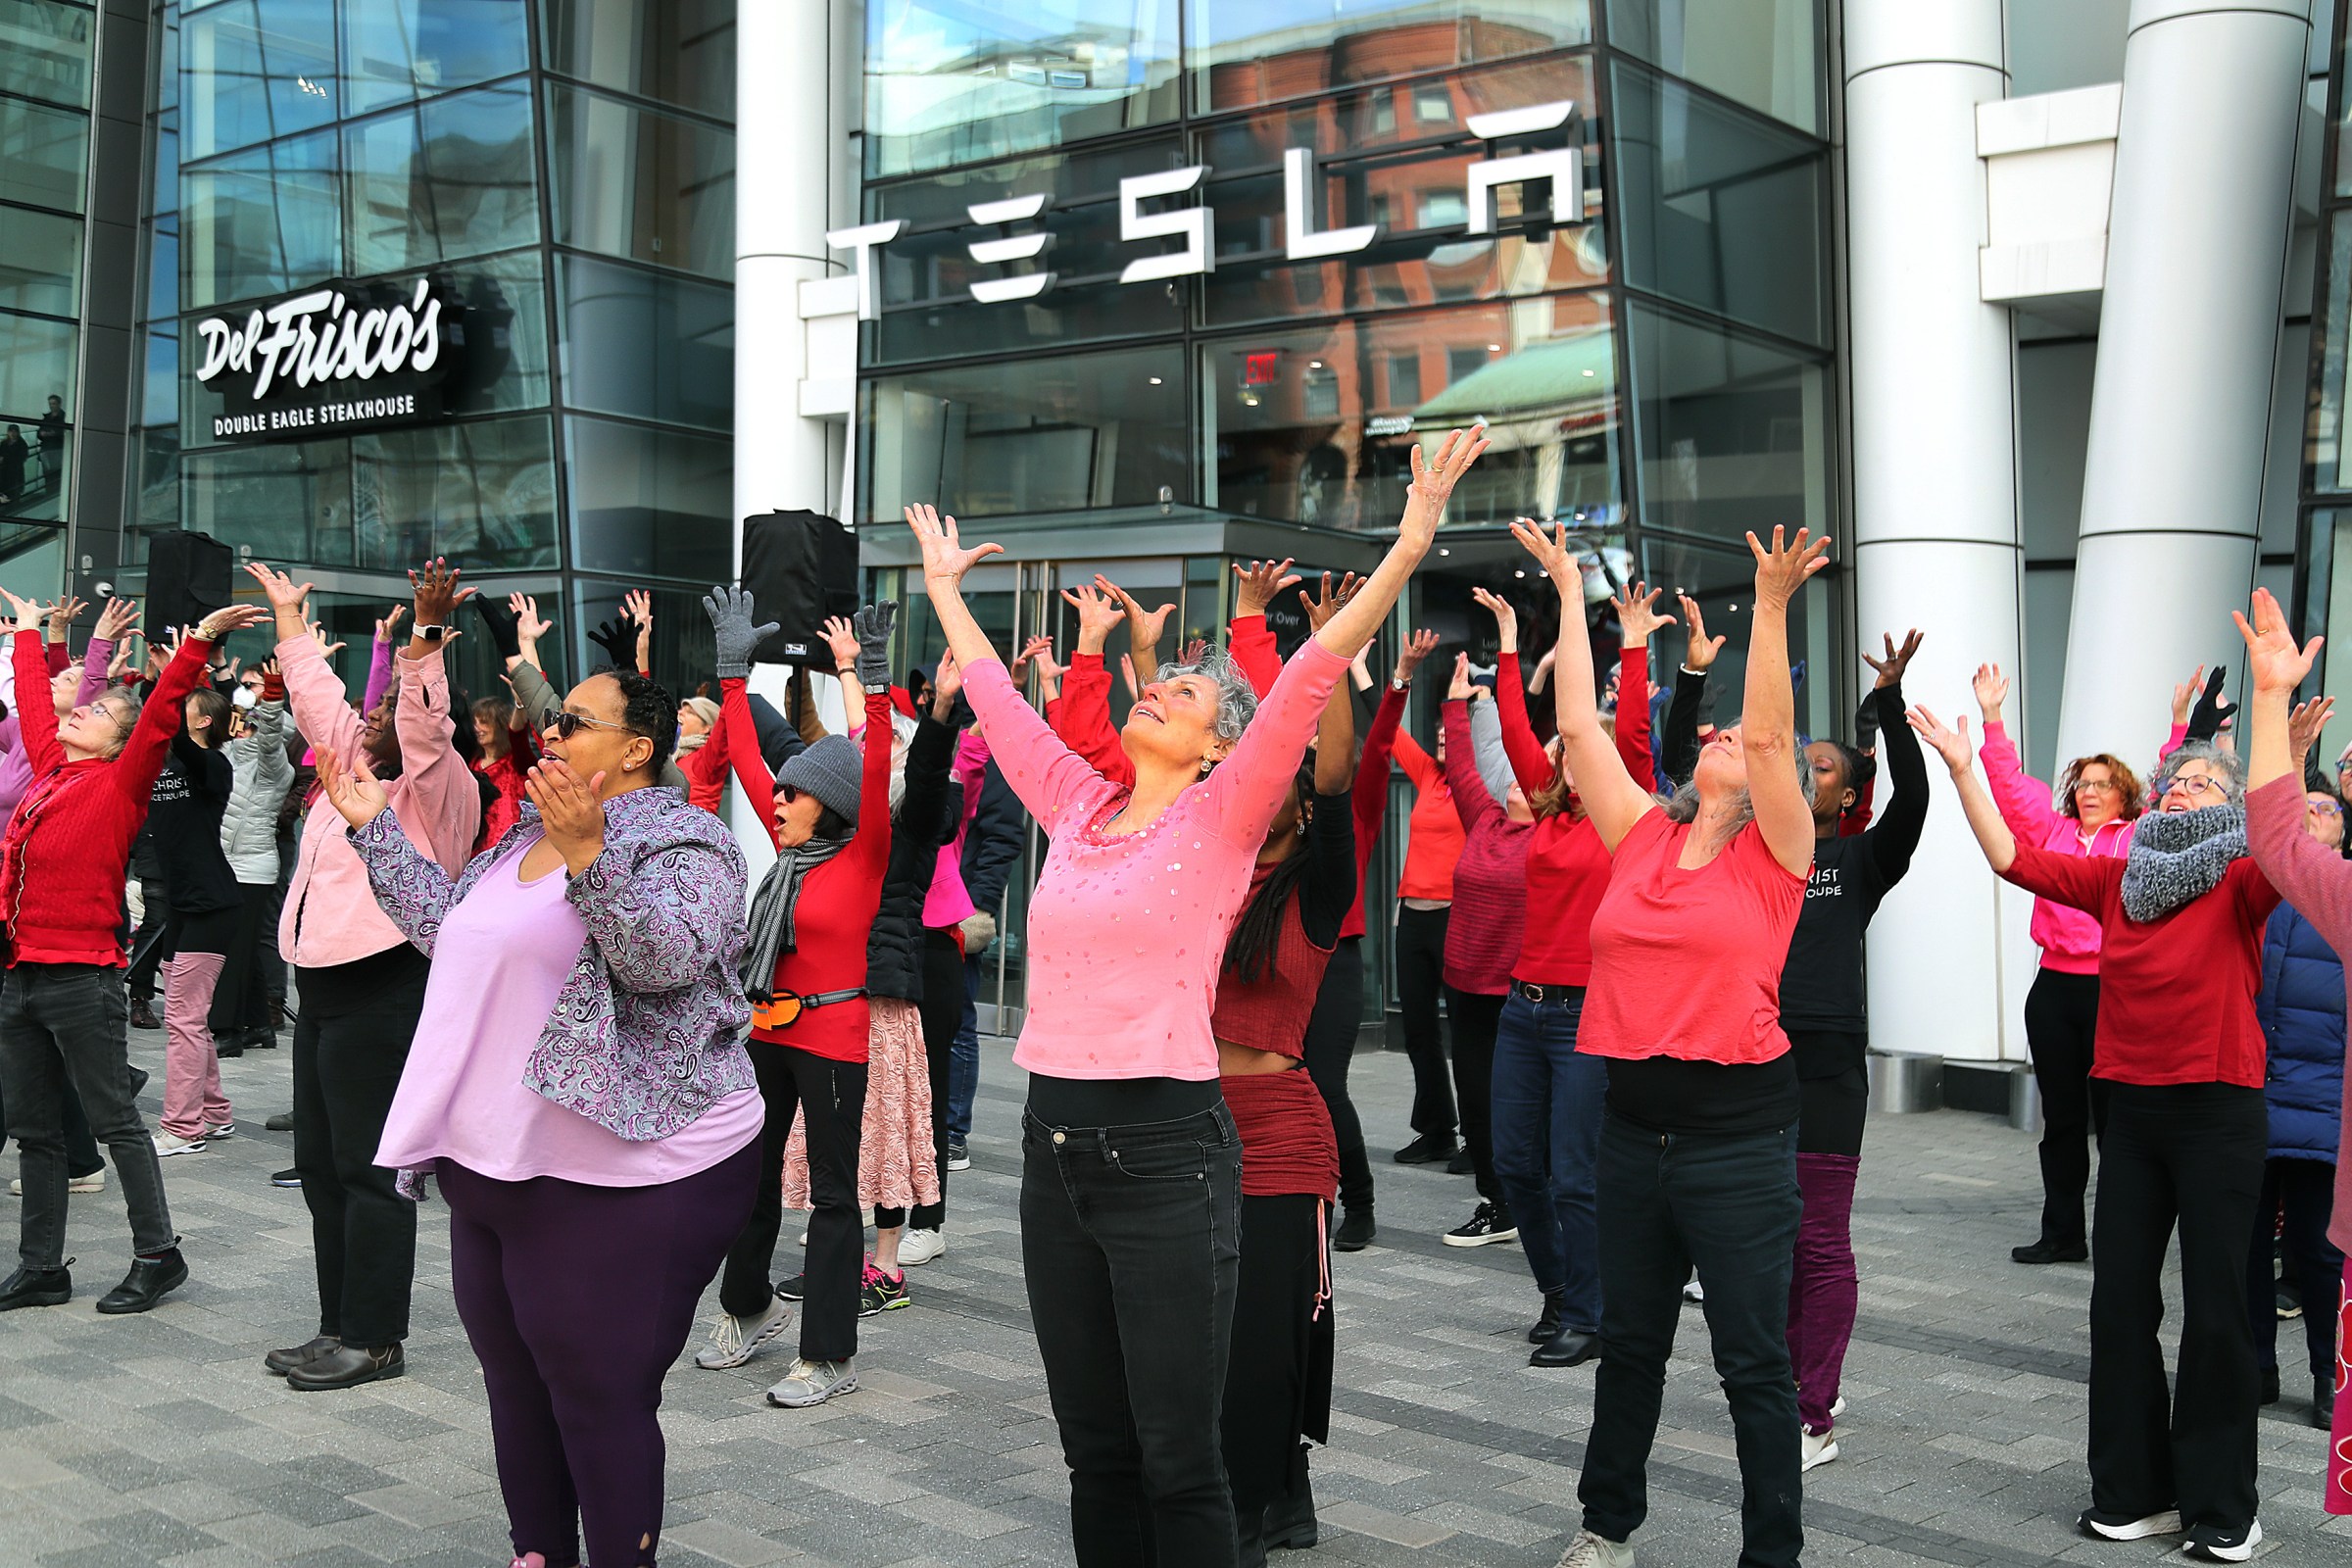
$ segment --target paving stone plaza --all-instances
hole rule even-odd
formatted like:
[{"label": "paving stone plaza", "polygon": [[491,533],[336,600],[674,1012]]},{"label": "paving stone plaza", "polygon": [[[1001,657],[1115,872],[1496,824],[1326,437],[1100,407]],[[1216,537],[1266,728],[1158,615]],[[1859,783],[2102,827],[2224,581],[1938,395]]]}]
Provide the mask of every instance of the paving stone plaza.
[{"label": "paving stone plaza", "polygon": [[[308,1218],[299,1194],[268,1183],[291,1158],[290,1137],[259,1129],[289,1102],[285,1052],[223,1062],[241,1136],[164,1165],[194,1278],[152,1315],[109,1320],[89,1306],[122,1274],[128,1244],[119,1193],[73,1200],[76,1301],[0,1317],[0,1568],[230,1568],[246,1564],[485,1568],[508,1558],[480,1380],[449,1298],[445,1208],[426,1209],[408,1376],[347,1393],[295,1394],[261,1370],[262,1353],[315,1332]],[[2048,1562],[2155,1563],[2164,1544],[2094,1544],[2071,1531],[2088,1488],[2082,1460],[2088,1267],[2010,1265],[2007,1248],[2032,1237],[2040,1198],[2032,1139],[1989,1117],[1948,1111],[1874,1123],[1854,1217],[1863,1311],[1847,1368],[1842,1458],[1807,1477],[1808,1561],[2018,1568]],[[1015,1223],[1019,1081],[1006,1042],[990,1040],[968,1171],[954,1178],[948,1253],[908,1275],[915,1304],[861,1325],[860,1392],[809,1412],[769,1409],[760,1396],[789,1352],[723,1374],[681,1365],[666,1385],[671,1493],[661,1560],[669,1567],[1067,1564],[1065,1482],[1030,1333]],[[1591,1370],[1531,1370],[1523,1331],[1539,1303],[1515,1247],[1448,1250],[1436,1238],[1469,1211],[1470,1180],[1386,1162],[1403,1130],[1410,1078],[1401,1054],[1360,1056],[1352,1080],[1379,1165],[1381,1237],[1372,1250],[1335,1260],[1341,1348],[1332,1446],[1313,1456],[1323,1544],[1276,1565],[1552,1565],[1579,1520],[1573,1494],[1590,1415]],[[1652,1517],[1635,1543],[1644,1568],[1714,1568],[1738,1557],[1737,1467],[1697,1308],[1687,1308],[1651,1472]],[[2300,1325],[2282,1325],[2288,1397],[2261,1422],[2263,1561],[2281,1566],[2352,1563],[2352,1519],[2328,1517],[2317,1501],[2325,1435],[2303,1425]],[[163,1035],[132,1036],[156,1110]],[[597,1281],[581,1279],[580,1309],[594,1311]]]}]

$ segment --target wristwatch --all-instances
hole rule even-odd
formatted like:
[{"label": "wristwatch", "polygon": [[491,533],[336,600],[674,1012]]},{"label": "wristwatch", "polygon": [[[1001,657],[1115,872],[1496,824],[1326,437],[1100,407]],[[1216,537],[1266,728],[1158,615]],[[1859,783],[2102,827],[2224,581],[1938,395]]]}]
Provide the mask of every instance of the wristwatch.
[{"label": "wristwatch", "polygon": [[1391,690],[1401,694],[1409,691],[1410,683],[1409,678],[1398,678],[1393,676],[1389,684]]},{"label": "wristwatch", "polygon": [[433,624],[417,623],[413,628],[413,636],[429,644],[439,644],[445,637],[449,629],[445,624]]}]

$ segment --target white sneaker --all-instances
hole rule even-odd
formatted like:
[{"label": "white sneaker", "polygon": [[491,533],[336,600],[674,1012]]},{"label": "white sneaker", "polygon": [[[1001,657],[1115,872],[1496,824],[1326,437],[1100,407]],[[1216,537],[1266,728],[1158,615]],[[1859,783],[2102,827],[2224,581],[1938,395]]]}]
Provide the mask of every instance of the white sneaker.
[{"label": "white sneaker", "polygon": [[2242,1540],[2231,1542],[2225,1535],[2208,1527],[2199,1526],[2182,1549],[2182,1555],[2196,1560],[2230,1562],[2248,1561],[2264,1539],[2259,1522],[2254,1520]]},{"label": "white sneaker", "polygon": [[1687,1302],[1702,1302],[1704,1298],[1704,1292],[1700,1281],[1695,1276],[1683,1287],[1683,1298]]},{"label": "white sneaker", "polygon": [[1839,1446],[1834,1435],[1828,1432],[1816,1433],[1806,1429],[1801,1431],[1801,1460],[1800,1471],[1807,1471],[1836,1460],[1839,1455]]},{"label": "white sneaker", "polygon": [[2173,1508],[2132,1520],[2094,1510],[2085,1510],[2078,1519],[2078,1527],[2085,1536],[2115,1542],[2131,1542],[2158,1536],[2180,1534],[2183,1527],[2179,1511]]},{"label": "white sneaker", "polygon": [[225,1140],[236,1136],[233,1121],[217,1125],[207,1125],[206,1136],[208,1140]]},{"label": "white sneaker", "polygon": [[942,1255],[946,1249],[943,1231],[937,1228],[909,1229],[903,1233],[900,1244],[899,1259],[903,1266],[920,1266]]},{"label": "white sneaker", "polygon": [[1580,1529],[1559,1560],[1557,1568],[1633,1568],[1635,1554],[1629,1544],[1612,1542],[1588,1530]]},{"label": "white sneaker", "polygon": [[858,1379],[852,1362],[809,1361],[796,1358],[785,1378],[769,1389],[766,1396],[769,1402],[784,1407],[809,1407],[858,1389]]},{"label": "white sneaker", "polygon": [[784,1301],[771,1298],[764,1312],[749,1317],[737,1317],[722,1310],[714,1324],[710,1343],[696,1353],[696,1366],[711,1370],[727,1369],[744,1365],[760,1348],[782,1333],[791,1321],[791,1311]]},{"label": "white sneaker", "polygon": [[[77,1195],[101,1193],[107,1189],[107,1174],[103,1166],[88,1175],[71,1178],[69,1184],[69,1193]],[[20,1199],[23,1195],[23,1181],[19,1178],[10,1180],[9,1189],[11,1195]]]},{"label": "white sneaker", "polygon": [[202,1152],[209,1146],[205,1138],[186,1139],[160,1129],[153,1137],[158,1157],[167,1157],[182,1153]]}]

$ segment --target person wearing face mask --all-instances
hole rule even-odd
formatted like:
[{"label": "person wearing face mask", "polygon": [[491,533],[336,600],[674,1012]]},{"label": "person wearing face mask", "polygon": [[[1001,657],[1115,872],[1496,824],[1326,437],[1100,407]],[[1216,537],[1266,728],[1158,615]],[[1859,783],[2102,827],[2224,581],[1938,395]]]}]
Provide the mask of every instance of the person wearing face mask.
[{"label": "person wearing face mask", "polygon": [[[73,1290],[64,1252],[69,1177],[65,1159],[62,1096],[70,1082],[97,1138],[111,1150],[128,1209],[135,1260],[122,1283],[96,1303],[108,1314],[144,1312],[189,1277],[166,1201],[158,1154],[133,1099],[119,933],[128,854],[187,698],[202,682],[209,655],[221,637],[262,617],[257,606],[214,611],[182,644],[143,707],[124,692],[109,691],[59,719],[41,703],[23,710],[22,742],[33,766],[33,783],[0,841],[0,920],[6,927],[8,968],[0,984],[0,1096],[18,1151],[24,1196],[18,1267],[0,1287],[0,1310],[65,1303]],[[13,649],[19,691],[36,691],[50,678],[34,606],[0,589],[19,627]]]},{"label": "person wearing face mask", "polygon": [[1021,697],[961,594],[964,573],[999,545],[963,546],[953,520],[922,505],[906,511],[922,552],[927,593],[1004,773],[1052,842],[1028,913],[1028,1006],[1014,1062],[1029,1071],[1021,1205],[1023,1272],[1071,1486],[1072,1540],[1080,1568],[1156,1560],[1199,1568],[1236,1568],[1240,1537],[1218,1442],[1239,1278],[1242,1149],[1218,1084],[1220,1057],[1211,1018],[1225,945],[1249,894],[1255,861],[1324,709],[1356,652],[1371,640],[1429,549],[1451,489],[1487,445],[1481,432],[1453,431],[1432,452],[1411,448],[1413,479],[1395,544],[1364,585],[1289,661],[1262,703],[1233,662],[1217,654],[1162,666],[1137,699],[1119,738],[1134,783],[1114,783],[1062,743]]},{"label": "person wearing face mask", "polygon": [[278,819],[297,771],[286,747],[284,687],[274,659],[250,673],[258,683],[255,704],[243,710],[244,727],[225,748],[233,774],[232,791],[219,839],[238,887],[239,914],[213,1005],[214,1034],[235,1049],[274,1048],[277,1039],[270,1018],[262,941],[279,875]]},{"label": "person wearing face mask", "polygon": [[[291,1043],[295,1168],[311,1218],[319,1302],[318,1330],[313,1340],[266,1354],[264,1368],[299,1391],[338,1389],[402,1374],[415,1268],[416,1206],[398,1192],[396,1171],[377,1162],[377,1151],[424,1002],[429,962],[370,895],[368,869],[333,803],[321,797],[309,805],[279,924],[279,951],[293,966],[302,1001]],[[295,724],[316,750],[354,764],[364,754],[408,843],[452,876],[465,867],[479,828],[482,799],[455,736],[468,715],[453,712],[443,644],[454,608],[473,591],[459,588],[459,572],[437,559],[409,573],[415,588],[412,637],[394,659],[394,681],[380,703],[357,714],[304,613],[310,587],[256,562],[245,568],[270,601],[277,642],[274,652]]]},{"label": "person wearing face mask", "polygon": [[[2095,918],[2060,901],[2037,897],[2029,929],[2041,958],[2024,1006],[2028,1045],[2044,1115],[2038,1153],[2045,1200],[2037,1241],[2012,1249],[2013,1261],[2034,1265],[2082,1260],[2088,1256],[2085,1200],[2090,1172],[2089,1143],[2103,1132],[2109,1085],[2091,1074],[2100,997],[2100,925]],[[2051,789],[2027,775],[2001,717],[2010,683],[1996,663],[1977,670],[1973,688],[1984,719],[1982,752],[1986,783],[2005,822],[2017,839],[2052,853],[2077,858],[2127,858],[2143,803],[2140,781],[2121,760],[2105,752],[2074,759],[2060,774],[2054,807]]]},{"label": "person wearing face mask", "polygon": [[[2303,788],[2309,749],[2333,709],[2328,698],[2289,710],[2293,692],[2309,675],[2321,641],[2299,647],[2284,613],[2268,590],[2256,590],[2250,618],[2237,617],[2248,646],[2253,694],[2250,704],[2248,828],[2253,857],[2297,911],[2335,954],[2352,951],[2352,866],[2343,858],[2339,829],[2328,828],[2340,842],[2331,846],[2322,832],[2305,830],[2312,813],[2312,793]],[[2323,1401],[2328,1402],[2329,1435],[2324,1500],[2328,1512],[2352,1515],[2352,1404],[2329,1380],[2314,1380],[2314,1425]],[[2326,1242],[2339,1253],[2352,1253],[2352,1121],[2343,1117],[2338,1077],[2338,1123]],[[2352,1354],[2352,1268],[2345,1269],[2334,1291],[2305,1286],[2305,1316],[2328,1318],[2327,1302],[2336,1301],[2331,1369],[2339,1381]],[[2325,1129],[2313,1128],[2310,1141],[2325,1151]],[[2324,1336],[2313,1333],[2315,1355]]]},{"label": "person wearing face mask", "polygon": [[[703,1288],[752,1202],[763,1110],[740,1036],[749,1010],[733,968],[744,946],[745,857],[721,823],[657,781],[675,733],[675,699],[634,668],[597,671],[571,689],[549,724],[516,825],[455,875],[415,842],[366,755],[319,754],[320,781],[378,907],[431,962],[420,1018],[373,1157],[415,1194],[429,1174],[448,1201],[452,1294],[484,1377],[499,1480],[518,1568],[637,1562],[656,1559],[663,1505],[664,1443],[658,1417],[663,1377],[688,1339]],[[419,621],[439,607],[420,595]]]},{"label": "person wearing face mask", "polygon": [[[1944,758],[1981,849],[2002,879],[2093,916],[2099,924],[2101,993],[2092,1069],[2108,1096],[2092,1234],[2088,1457],[2092,1501],[2077,1522],[2084,1536],[2117,1542],[2186,1532],[2186,1556],[2242,1562],[2258,1544],[2255,1427],[2259,1380],[2243,1303],[2247,1248],[2263,1179],[2267,1137],[2265,1042],[2254,1004],[2260,987],[2262,933],[2281,896],[2247,851],[2241,763],[2207,742],[2188,742],[2170,752],[2156,781],[2157,809],[2136,822],[2128,858],[2075,856],[2019,841],[1974,771],[1965,716],[1956,731],[1916,706],[1908,721]],[[2169,1390],[2158,1336],[2164,1315],[2162,1272],[2177,1228],[2181,1261],[2180,1351]]]},{"label": "person wearing face mask", "polygon": [[[1500,638],[1495,706],[1510,784],[1534,821],[1526,852],[1526,926],[1508,971],[1510,988],[1497,1021],[1491,1094],[1493,1167],[1544,1303],[1529,1336],[1532,1365],[1565,1367],[1583,1364],[1600,1352],[1600,1298],[1594,1180],[1606,1077],[1601,1059],[1575,1048],[1592,965],[1591,923],[1609,881],[1609,854],[1574,790],[1563,747],[1544,748],[1530,722],[1519,663],[1517,612],[1507,600],[1479,588],[1473,595],[1496,619]],[[1620,629],[1620,690],[1646,691],[1648,637],[1669,621],[1628,587],[1612,602]],[[1646,702],[1621,703],[1612,739],[1630,776],[1639,781],[1653,777]],[[1585,617],[1575,612],[1561,632],[1556,657],[1589,657]]]},{"label": "person wearing face mask", "polygon": [[[889,802],[893,739],[889,637],[897,606],[888,602],[859,610],[851,635],[836,645],[840,676],[864,687],[864,741],[828,735],[788,760],[772,779],[754,745],[730,744],[729,765],[779,854],[753,897],[741,973],[752,1006],[751,1058],[766,1113],[754,1204],[726,1252],[719,1292],[721,1319],[696,1364],[712,1369],[740,1365],[790,1326],[791,1310],[779,1298],[770,1272],[782,1215],[782,1169],[796,1110],[804,1115],[810,1200],[798,1356],[766,1396],[780,1407],[809,1407],[854,1391],[864,1250],[857,1183],[869,1059],[868,938],[880,905],[893,838]],[[757,733],[745,690],[752,653],[777,626],[753,624],[753,598],[746,590],[717,587],[704,601],[714,629],[723,724],[739,738]]]}]

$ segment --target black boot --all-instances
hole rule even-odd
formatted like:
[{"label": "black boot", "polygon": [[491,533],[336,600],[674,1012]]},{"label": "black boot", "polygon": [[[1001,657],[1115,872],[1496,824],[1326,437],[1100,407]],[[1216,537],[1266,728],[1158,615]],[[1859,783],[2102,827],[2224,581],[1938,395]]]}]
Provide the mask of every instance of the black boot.
[{"label": "black boot", "polygon": [[1344,1216],[1334,1235],[1332,1245],[1336,1250],[1346,1252],[1361,1251],[1374,1238],[1377,1230],[1373,1209],[1370,1204],[1346,1209]]},{"label": "black boot", "polygon": [[2334,1399],[2333,1378],[2326,1373],[2315,1377],[2310,1422],[2313,1427],[2327,1432],[2332,1429],[2332,1407]]},{"label": "black boot", "polygon": [[2088,1260],[2087,1245],[2080,1241],[2064,1242],[2044,1238],[2029,1246],[2013,1248],[2011,1253],[2013,1261],[2023,1264],[2043,1265],[2061,1262],[2079,1262]]},{"label": "black boot", "polygon": [[1262,1532],[1264,1547],[1269,1548],[1306,1549],[1315,1546],[1319,1537],[1310,1478],[1303,1467],[1303,1459],[1298,1472],[1298,1484],[1291,1493],[1265,1509]]},{"label": "black boot", "polygon": [[155,1257],[136,1256],[122,1283],[98,1300],[96,1310],[102,1314],[117,1315],[145,1312],[158,1305],[163,1297],[188,1280],[189,1272],[179,1249],[175,1246]]},{"label": "black boot", "polygon": [[2260,1405],[2267,1406],[2278,1403],[2281,1397],[2279,1371],[2277,1365],[2260,1368]]},{"label": "black boot", "polygon": [[130,1027],[145,1030],[160,1030],[164,1025],[153,1010],[151,998],[131,998],[128,1006],[128,1022]]},{"label": "black boot", "polygon": [[1530,1357],[1530,1365],[1545,1367],[1573,1367],[1598,1357],[1602,1345],[1597,1335],[1570,1330],[1565,1330],[1552,1340],[1537,1347]]},{"label": "black boot", "polygon": [[1539,1319],[1528,1332],[1527,1338],[1532,1345],[1544,1345],[1558,1337],[1563,1331],[1564,1293],[1545,1293],[1544,1307]]},{"label": "black boot", "polygon": [[301,1346],[270,1350],[265,1357],[265,1368],[274,1375],[285,1376],[293,1371],[342,1348],[338,1337],[320,1335]]},{"label": "black boot", "polygon": [[54,1268],[34,1269],[20,1267],[0,1284],[0,1311],[35,1306],[64,1304],[72,1298],[72,1283],[69,1269],[62,1265]]},{"label": "black boot", "polygon": [[303,1391],[346,1389],[381,1379],[403,1376],[406,1370],[402,1346],[396,1342],[383,1347],[368,1348],[346,1344],[287,1370],[287,1387]]}]

